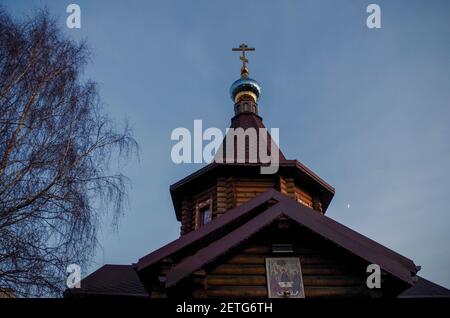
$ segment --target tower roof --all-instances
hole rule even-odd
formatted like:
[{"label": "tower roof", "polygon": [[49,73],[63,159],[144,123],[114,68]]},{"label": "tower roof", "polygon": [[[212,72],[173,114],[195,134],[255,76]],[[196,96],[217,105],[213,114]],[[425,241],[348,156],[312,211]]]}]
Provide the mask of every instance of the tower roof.
[{"label": "tower roof", "polygon": [[[286,160],[283,154],[264,125],[261,118],[258,114],[258,106],[257,102],[261,92],[261,86],[257,81],[248,77],[249,71],[247,66],[248,60],[245,54],[248,51],[253,51],[256,49],[248,47],[244,42],[237,48],[231,50],[242,52],[241,60],[243,64],[241,70],[241,78],[235,81],[230,88],[230,94],[232,99],[235,103],[235,115],[231,120],[230,130],[222,143],[222,147],[216,155],[215,162],[240,163],[262,163],[260,155],[272,156],[272,151],[276,151],[278,161]],[[244,146],[240,148],[238,137],[234,137],[234,145],[233,154],[227,153],[227,141],[231,141],[229,134],[234,134],[237,129],[243,129],[248,135],[245,136]],[[252,139],[253,135],[257,135]]]},{"label": "tower roof", "polygon": [[[258,82],[248,78],[248,61],[245,56],[245,52],[253,49],[243,44],[233,50],[243,52],[242,61],[241,78],[233,83],[231,89],[232,96],[236,99],[235,106],[235,115],[231,120],[230,128],[214,158],[213,162],[170,186],[170,190],[177,218],[181,222],[182,201],[184,197],[192,195],[194,191],[208,184],[214,184],[219,176],[245,176],[255,178],[261,175],[261,166],[267,165],[267,157],[271,158],[269,164],[273,163],[274,156],[278,161],[278,172],[273,176],[282,175],[287,176],[318,197],[322,206],[321,212],[324,214],[334,195],[334,188],[305,166],[296,160],[287,160],[279,147],[277,138],[273,138],[263,123],[263,119],[258,113],[258,107],[257,100],[261,91]],[[253,140],[249,133],[239,140],[236,134],[237,129],[246,132],[253,129],[256,134]],[[233,141],[233,145],[227,146],[228,141]],[[274,136],[276,131],[271,131]]]},{"label": "tower roof", "polygon": [[[227,139],[231,136],[225,136],[220,151],[216,154],[215,161],[217,162],[234,163],[255,163],[261,164],[260,154],[262,153],[270,156],[272,151],[273,150],[277,152],[278,160],[279,162],[287,160],[284,155],[268,131],[263,123],[262,117],[252,112],[241,112],[232,118],[230,128],[235,130],[240,128],[246,131],[253,128],[256,133],[256,137],[253,141],[250,137],[244,141],[244,149],[238,149],[239,144],[235,138],[234,145],[234,153],[232,157],[227,152]],[[240,150],[244,156],[242,162],[238,161],[238,150]],[[252,161],[252,154],[256,159],[256,161]],[[231,129],[226,135],[233,133]],[[261,146],[264,149],[260,149]]]}]

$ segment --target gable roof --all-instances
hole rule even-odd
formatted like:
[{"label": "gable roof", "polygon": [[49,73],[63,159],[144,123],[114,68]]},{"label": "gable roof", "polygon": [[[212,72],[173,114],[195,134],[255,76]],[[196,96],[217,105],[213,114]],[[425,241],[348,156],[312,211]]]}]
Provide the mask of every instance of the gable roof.
[{"label": "gable roof", "polygon": [[450,290],[434,283],[422,277],[417,276],[417,280],[412,287],[401,293],[398,297],[401,298],[431,298],[429,297],[436,298],[441,297],[450,298]]},{"label": "gable roof", "polygon": [[[204,167],[176,182],[170,186],[170,191],[176,215],[178,221],[181,221],[181,201],[184,196],[199,185],[207,184],[225,170],[229,173],[231,169],[251,169],[256,166],[259,170],[263,164],[259,154],[261,149],[262,154],[271,155],[273,146],[274,153],[278,154],[278,166],[306,186],[311,188],[319,197],[322,204],[323,213],[325,213],[334,195],[335,189],[311,170],[297,160],[287,160],[283,153],[263,123],[263,118],[253,112],[242,112],[232,118],[230,128],[233,129],[241,128],[245,131],[250,128],[256,129],[256,142],[250,144],[250,137],[246,138],[241,150],[244,158],[239,158],[242,162],[238,162],[237,150],[238,145],[235,137],[234,150],[234,155],[227,153],[227,136],[231,136],[231,131],[228,131],[222,142],[221,146],[215,155],[213,161]],[[261,135],[258,133],[261,128],[266,132]],[[249,155],[256,154],[256,158]]]},{"label": "gable roof", "polygon": [[274,218],[280,215],[279,207],[280,203],[278,203],[253,219],[225,236],[202,249],[193,255],[188,257],[169,271],[166,276],[166,287],[172,287],[179,281],[202,267],[251,236],[272,222]]},{"label": "gable roof", "polygon": [[[244,155],[243,162],[250,163],[250,152],[256,155],[256,163],[261,163],[259,155],[260,151],[264,154],[270,155],[272,150],[272,143],[275,151],[277,152],[279,162],[287,160],[281,150],[271,136],[269,132],[264,125],[262,121],[262,118],[254,113],[248,112],[238,114],[231,119],[231,129],[236,129],[241,128],[245,131],[250,128],[255,129],[256,133],[255,145],[248,142],[244,142],[244,149],[240,149]],[[223,141],[220,149],[215,156],[214,162],[237,163],[237,144],[234,142],[234,156],[232,157],[226,152],[227,142],[227,137],[230,133],[229,131],[223,140]],[[261,139],[259,133],[260,129],[265,132],[265,138]],[[260,149],[261,146],[264,149]]]},{"label": "gable roof", "polygon": [[[216,239],[208,241],[192,255],[188,256],[172,269],[167,272],[166,281],[166,286],[173,286],[179,281],[189,275],[194,271],[207,264],[244,240],[250,237],[269,224],[279,216],[284,215],[307,228],[371,263],[379,264],[381,268],[409,284],[413,283],[412,277],[417,271],[415,264],[409,259],[331,219],[291,199],[275,190],[271,189],[259,196],[217,218],[198,230],[189,233],[156,251],[139,260],[138,265],[138,271],[143,270],[147,267],[172,254],[177,253],[195,243],[214,234]],[[239,222],[232,226],[228,226],[233,222],[252,212],[255,208],[270,200],[278,202],[244,222]],[[219,236],[217,231],[228,227],[227,231]]]},{"label": "gable roof", "polygon": [[184,235],[168,244],[141,258],[139,260],[137,264],[137,271],[141,271],[153,265],[159,261],[177,252],[181,252],[185,248],[202,240],[220,230],[223,229],[224,225],[229,224],[259,207],[263,205],[271,199],[278,197],[278,191],[271,189],[239,206],[226,212],[226,213],[219,217],[214,219],[210,222],[198,229],[190,232]]},{"label": "gable roof", "polygon": [[132,265],[118,265],[106,264],[94,272],[89,275],[81,281],[81,288],[74,288],[66,290],[65,297],[99,296],[110,296],[133,297],[147,297],[149,296]]},{"label": "gable roof", "polygon": [[[260,163],[218,163],[214,162],[205,166],[170,186],[170,191],[175,210],[175,213],[178,221],[181,221],[181,199],[186,192],[200,185],[208,184],[212,180],[225,171],[239,173],[245,168],[248,173],[252,168],[256,174],[260,175]],[[322,203],[323,213],[325,213],[335,193],[335,189],[311,170],[297,160],[282,160],[279,164],[279,173],[291,176],[300,183],[313,189],[312,191],[318,194]]]}]

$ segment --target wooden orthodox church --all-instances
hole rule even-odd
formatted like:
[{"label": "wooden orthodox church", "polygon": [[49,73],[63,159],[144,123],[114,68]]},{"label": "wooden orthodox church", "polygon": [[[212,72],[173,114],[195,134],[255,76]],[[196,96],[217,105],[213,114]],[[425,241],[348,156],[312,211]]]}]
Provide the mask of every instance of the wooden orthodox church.
[{"label": "wooden orthodox church", "polygon": [[[143,257],[132,265],[105,265],[81,281],[81,288],[66,290],[65,297],[111,296],[122,297],[146,297],[157,298],[166,297],[203,298],[247,297],[278,298],[327,297],[437,297],[450,296],[450,291],[416,275],[420,268],[411,260],[358,233],[326,216],[327,209],[334,195],[334,188],[297,160],[287,160],[279,149],[275,147],[279,161],[278,171],[273,174],[261,174],[261,162],[258,156],[256,162],[249,160],[250,153],[264,146],[270,152],[274,150],[272,137],[268,134],[255,144],[244,142],[245,161],[217,160],[174,184],[170,188],[176,217],[181,225],[181,234],[178,239]],[[234,102],[235,115],[231,121],[231,128],[254,129],[265,129],[257,104],[261,90],[259,84],[249,76],[245,51],[254,50],[242,44],[237,50],[242,51],[242,62],[241,77],[231,87],[231,96]],[[367,272],[371,264],[380,271]],[[369,284],[374,274],[373,279],[378,284]],[[227,156],[226,151],[218,156]]]}]

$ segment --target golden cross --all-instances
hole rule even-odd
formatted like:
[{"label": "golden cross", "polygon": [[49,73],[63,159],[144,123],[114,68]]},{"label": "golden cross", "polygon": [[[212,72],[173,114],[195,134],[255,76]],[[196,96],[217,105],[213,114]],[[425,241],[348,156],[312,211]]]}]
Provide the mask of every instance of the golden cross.
[{"label": "golden cross", "polygon": [[245,55],[246,51],[255,51],[255,48],[251,48],[249,47],[244,43],[243,43],[237,48],[232,48],[232,51],[240,51],[242,52],[242,56],[240,56],[240,59],[243,63],[243,68],[246,68],[246,64],[248,63],[248,60]]}]

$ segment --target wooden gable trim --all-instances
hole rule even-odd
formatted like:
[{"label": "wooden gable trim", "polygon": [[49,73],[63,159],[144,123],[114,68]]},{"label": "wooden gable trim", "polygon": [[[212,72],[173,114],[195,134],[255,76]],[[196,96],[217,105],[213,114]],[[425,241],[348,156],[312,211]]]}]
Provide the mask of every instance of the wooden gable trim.
[{"label": "wooden gable trim", "polygon": [[241,226],[192,255],[187,257],[170,271],[168,272],[166,286],[171,287],[175,286],[180,280],[187,277],[194,271],[209,263],[240,243],[246,240],[279,217],[283,215],[287,216],[291,219],[365,260],[378,265],[387,272],[409,284],[413,282],[413,276],[417,271],[415,264],[410,260],[372,240],[311,209],[284,196],[279,199],[278,203],[268,209]]},{"label": "wooden gable trim", "polygon": [[[262,164],[240,163],[242,164],[223,163],[219,164],[214,162],[202,168],[170,186],[170,191],[175,210],[175,213],[178,221],[181,221],[181,201],[183,196],[189,193],[188,189],[199,184],[204,184],[205,182],[209,182],[217,176],[224,172],[228,172],[234,168],[241,169],[243,168],[248,169],[259,168]],[[318,192],[321,197],[321,201],[323,212],[325,212],[334,195],[335,191],[334,188],[305,166],[296,160],[283,160],[279,162],[280,167],[280,171],[282,170],[289,174],[296,179],[300,178],[311,187],[314,187],[314,192]],[[236,206],[234,205],[227,207],[230,208]]]},{"label": "wooden gable trim", "polygon": [[184,278],[221,255],[228,250],[238,244],[244,239],[249,237],[259,231],[265,226],[270,224],[274,220],[274,216],[278,216],[280,214],[279,203],[276,204],[253,219],[225,236],[199,251],[193,255],[188,257],[170,271],[167,274],[166,287],[169,288],[177,284],[180,280]]},{"label": "wooden gable trim", "polygon": [[261,206],[271,201],[278,202],[277,198],[281,199],[281,194],[273,189],[269,189],[269,190],[255,198],[237,207],[230,210],[221,217],[214,219],[209,223],[196,231],[192,231],[151,253],[139,259],[136,270],[141,271],[150,266],[154,265],[162,259],[180,251],[189,246],[202,240],[207,236],[214,234],[216,231],[220,230],[227,224],[237,220]]}]

